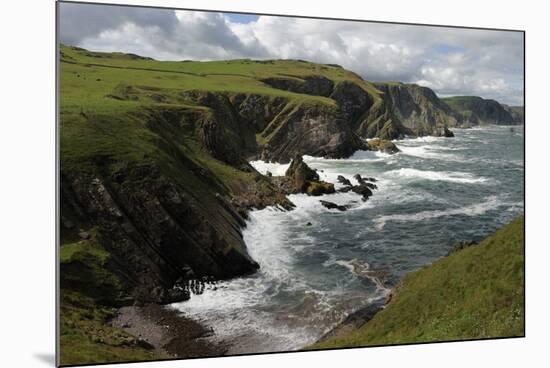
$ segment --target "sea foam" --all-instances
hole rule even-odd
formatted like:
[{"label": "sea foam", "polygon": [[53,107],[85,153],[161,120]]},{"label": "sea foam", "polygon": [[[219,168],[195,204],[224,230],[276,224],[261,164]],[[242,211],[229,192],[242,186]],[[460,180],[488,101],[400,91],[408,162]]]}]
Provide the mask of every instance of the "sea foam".
[{"label": "sea foam", "polygon": [[499,200],[498,196],[491,196],[484,202],[463,207],[441,210],[425,211],[409,214],[397,214],[381,216],[374,220],[375,226],[378,230],[382,230],[388,221],[404,222],[413,221],[419,221],[448,216],[462,215],[469,216],[476,216],[484,214],[489,211],[497,208],[505,204]]},{"label": "sea foam", "polygon": [[403,178],[421,180],[440,181],[469,184],[484,183],[488,181],[488,179],[483,177],[477,177],[469,173],[460,172],[438,171],[421,170],[410,168],[400,168],[402,169],[393,170],[387,173],[390,176],[402,177]]}]

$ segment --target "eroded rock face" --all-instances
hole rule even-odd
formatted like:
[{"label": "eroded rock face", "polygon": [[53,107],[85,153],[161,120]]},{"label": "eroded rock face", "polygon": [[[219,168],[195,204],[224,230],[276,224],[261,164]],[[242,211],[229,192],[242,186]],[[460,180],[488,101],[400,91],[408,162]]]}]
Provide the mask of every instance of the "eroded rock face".
[{"label": "eroded rock face", "polygon": [[313,170],[303,161],[302,156],[296,155],[287,170],[284,177],[273,177],[271,180],[279,189],[288,194],[305,193],[312,196],[319,196],[325,194],[330,194],[335,193],[334,184],[322,181],[319,180],[319,176],[315,170]]},{"label": "eroded rock face", "polygon": [[383,92],[383,98],[390,111],[394,118],[399,120],[405,128],[409,129],[414,135],[437,135],[437,130],[439,126],[455,126],[459,124],[460,120],[449,106],[439,99],[431,89],[414,84],[394,83],[375,83],[376,87]]},{"label": "eroded rock face", "polygon": [[367,113],[373,104],[372,98],[365,90],[355,83],[348,81],[344,81],[339,83],[330,97],[337,102],[342,112],[344,119],[353,127],[354,131],[358,126],[359,121],[362,116]]},{"label": "eroded rock face", "polygon": [[[61,178],[62,200],[67,211],[78,214],[79,221],[94,224],[103,247],[110,253],[116,264],[113,270],[132,286],[130,291],[137,300],[159,302],[168,302],[170,291],[176,280],[185,276],[185,269],[191,269],[196,276],[211,276],[222,279],[255,271],[260,266],[248,255],[242,236],[241,229],[246,223],[224,196],[208,191],[201,192],[200,200],[187,188],[180,186],[161,173],[155,165],[122,168],[113,176],[66,175]],[[189,171],[190,182],[198,179]]]},{"label": "eroded rock face", "polygon": [[281,77],[264,79],[261,81],[275,88],[298,93],[328,97],[332,93],[334,86],[334,82],[331,80],[323,76],[307,76],[303,78],[285,78]]},{"label": "eroded rock face", "polygon": [[324,105],[307,105],[303,104],[291,109],[288,113],[278,115],[262,133],[262,136],[269,138],[261,154],[261,158],[266,161],[289,162],[296,154],[335,158],[349,157],[357,150],[363,148],[364,144],[342,117],[334,108]]}]

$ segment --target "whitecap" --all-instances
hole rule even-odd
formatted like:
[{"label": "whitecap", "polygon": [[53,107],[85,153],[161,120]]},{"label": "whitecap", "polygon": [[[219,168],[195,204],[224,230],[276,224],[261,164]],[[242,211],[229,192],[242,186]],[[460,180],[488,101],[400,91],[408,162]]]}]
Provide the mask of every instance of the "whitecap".
[{"label": "whitecap", "polygon": [[402,143],[411,142],[435,142],[442,141],[448,138],[444,137],[426,136],[421,136],[423,137],[406,138],[399,140],[393,141],[396,142],[404,142]]},{"label": "whitecap", "polygon": [[437,171],[421,170],[409,168],[401,168],[401,169],[389,171],[386,175],[391,176],[396,176],[414,180],[415,179],[435,181],[441,181],[470,184],[479,183],[484,183],[488,182],[488,179],[483,177],[477,177],[469,173],[459,172]]},{"label": "whitecap", "polygon": [[444,153],[437,151],[451,151],[455,149],[443,146],[430,145],[416,146],[411,146],[401,145],[400,147],[401,153],[410,156],[431,159],[447,160],[456,161],[463,161],[460,157],[454,154]]},{"label": "whitecap", "polygon": [[421,212],[409,214],[403,214],[385,215],[374,219],[375,226],[377,230],[382,230],[388,221],[406,222],[411,221],[419,221],[442,217],[459,215],[474,216],[482,215],[491,210],[493,210],[505,204],[499,200],[497,196],[491,196],[484,202],[480,203],[457,208],[442,210],[423,211]]},{"label": "whitecap", "polygon": [[256,160],[249,163],[259,172],[264,175],[266,175],[268,171],[275,176],[284,176],[290,164],[284,164],[272,162],[267,162],[260,160]]}]

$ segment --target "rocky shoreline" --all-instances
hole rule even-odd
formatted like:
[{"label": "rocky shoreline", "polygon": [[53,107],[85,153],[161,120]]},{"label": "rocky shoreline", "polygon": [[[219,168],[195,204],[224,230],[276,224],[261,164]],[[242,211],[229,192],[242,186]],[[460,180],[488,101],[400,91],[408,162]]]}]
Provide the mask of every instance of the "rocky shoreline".
[{"label": "rocky shoreline", "polygon": [[[394,296],[403,285],[404,276],[398,283],[389,293],[385,298],[374,302],[350,314],[340,323],[316,341],[315,344],[322,343],[330,339],[335,339],[342,338],[350,334],[351,332],[359,329],[373,319],[375,315],[381,311],[392,302]],[[447,254],[441,258],[445,258],[455,253],[470,247],[476,246],[480,243],[476,241],[458,241],[453,244]]]},{"label": "rocky shoreline", "polygon": [[[317,196],[349,190],[367,201],[377,187],[370,178],[357,177],[357,186],[344,177],[339,184],[326,182],[303,162],[302,155],[330,158],[347,158],[360,149],[394,154],[399,149],[390,141],[407,136],[453,136],[450,130],[465,123],[459,114],[437,97],[430,89],[408,84],[373,84],[338,66],[281,60],[255,65],[260,72],[233,76],[255,88],[226,89],[226,80],[217,80],[214,74],[207,76],[216,88],[198,89],[175,88],[164,82],[166,75],[161,62],[147,72],[155,76],[145,84],[134,84],[122,75],[108,73],[113,83],[100,83],[100,78],[80,78],[90,72],[90,64],[100,76],[106,70],[112,71],[112,61],[133,71],[138,59],[121,54],[96,53],[76,47],[61,45],[61,74],[70,81],[61,92],[61,102],[68,96],[79,96],[84,87],[95,97],[62,104],[60,110],[60,289],[79,293],[105,308],[129,308],[133,305],[163,305],[189,299],[189,291],[179,285],[205,279],[224,280],[256,272],[260,265],[249,255],[242,233],[249,211],[272,206],[288,210],[294,206],[286,196],[297,192]],[[247,162],[251,159],[293,164],[284,178],[260,174]],[[346,211],[347,206],[324,200],[321,204],[332,210]],[[163,349],[167,337],[150,336],[156,349]],[[142,309],[120,309],[137,321]],[[187,72],[179,75],[185,79],[206,76]],[[279,73],[286,68],[293,70],[293,76]],[[138,320],[147,324],[147,317]]]},{"label": "rocky shoreline", "polygon": [[185,317],[178,312],[158,304],[149,304],[142,306],[130,306],[119,308],[115,317],[109,322],[112,326],[123,330],[137,339],[138,346],[154,351],[158,356],[166,359],[175,358],[209,357],[222,355],[227,351],[227,347],[221,344],[216,344],[208,341],[204,338],[212,335],[212,330],[204,327],[201,323]]}]

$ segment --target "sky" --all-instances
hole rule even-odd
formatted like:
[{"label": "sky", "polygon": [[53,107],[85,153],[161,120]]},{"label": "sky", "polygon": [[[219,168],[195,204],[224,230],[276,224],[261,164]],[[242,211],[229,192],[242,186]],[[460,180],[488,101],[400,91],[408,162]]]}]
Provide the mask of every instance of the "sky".
[{"label": "sky", "polygon": [[523,33],[517,32],[361,22],[194,11],[85,4],[60,3],[59,26],[60,42],[96,51],[117,51],[134,53],[160,60],[213,60],[242,58],[263,59],[302,59],[314,62],[338,64],[361,75],[364,79],[372,82],[395,81],[414,83],[431,88],[441,97],[460,95],[473,95],[492,99],[511,105],[523,105]]}]

